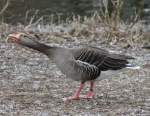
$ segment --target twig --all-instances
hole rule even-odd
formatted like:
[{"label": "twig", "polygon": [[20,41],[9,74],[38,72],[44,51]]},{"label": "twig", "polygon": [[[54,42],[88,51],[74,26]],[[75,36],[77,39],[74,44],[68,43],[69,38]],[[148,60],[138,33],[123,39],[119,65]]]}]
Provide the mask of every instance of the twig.
[{"label": "twig", "polygon": [[1,9],[0,14],[1,15],[5,12],[9,5],[10,1],[11,0],[7,0],[7,1],[3,8]]},{"label": "twig", "polygon": [[35,19],[35,18],[37,15],[39,11],[40,10],[36,10],[33,16],[30,20],[29,24],[27,25],[32,25],[32,24]]}]

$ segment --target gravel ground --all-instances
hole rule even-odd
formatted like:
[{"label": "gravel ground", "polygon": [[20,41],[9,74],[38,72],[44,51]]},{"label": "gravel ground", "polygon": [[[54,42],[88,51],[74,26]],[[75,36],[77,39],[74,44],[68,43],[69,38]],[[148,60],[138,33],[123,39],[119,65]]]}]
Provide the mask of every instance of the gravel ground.
[{"label": "gravel ground", "polygon": [[[111,75],[110,78],[96,81],[96,94],[94,99],[90,100],[81,99],[81,100],[64,103],[62,98],[70,96],[75,90],[79,86],[79,82],[76,82],[66,78],[48,58],[42,54],[32,50],[13,44],[0,43],[0,116],[59,116],[57,115],[66,116],[128,116],[150,116],[150,58],[150,53],[148,50],[134,49],[130,49],[127,53],[137,57],[136,63],[139,63],[143,67],[139,70],[128,70],[119,73],[115,76]],[[82,93],[83,95],[88,89],[88,83]]]}]

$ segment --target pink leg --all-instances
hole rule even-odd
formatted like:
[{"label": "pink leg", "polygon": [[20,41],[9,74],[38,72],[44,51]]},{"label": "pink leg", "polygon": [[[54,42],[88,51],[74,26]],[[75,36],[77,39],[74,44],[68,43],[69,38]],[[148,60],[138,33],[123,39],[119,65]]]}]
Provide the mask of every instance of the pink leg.
[{"label": "pink leg", "polygon": [[66,98],[64,98],[64,101],[73,100],[79,100],[80,98],[80,93],[84,86],[84,83],[81,83],[79,88],[75,93],[73,96]]},{"label": "pink leg", "polygon": [[94,97],[94,94],[93,90],[94,86],[94,82],[92,81],[90,81],[90,87],[89,92],[87,92],[86,96],[84,98],[90,99]]}]

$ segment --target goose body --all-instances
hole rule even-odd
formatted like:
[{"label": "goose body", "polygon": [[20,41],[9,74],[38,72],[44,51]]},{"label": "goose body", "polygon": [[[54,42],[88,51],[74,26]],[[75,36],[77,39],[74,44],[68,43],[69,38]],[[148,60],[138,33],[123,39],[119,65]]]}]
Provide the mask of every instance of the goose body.
[{"label": "goose body", "polygon": [[61,71],[63,73],[67,76],[66,77],[74,79],[72,80],[80,81],[81,83],[80,88],[76,92],[73,97],[68,98],[67,100],[74,99],[79,99],[80,92],[83,87],[85,82],[88,81],[90,81],[90,89],[86,96],[86,98],[92,98],[94,95],[93,90],[94,80],[101,75],[101,71],[113,70],[117,70],[128,67],[132,67],[132,65],[127,65],[129,64],[128,60],[130,59],[134,59],[133,57],[117,54],[110,53],[107,51],[103,49],[89,46],[81,48],[68,48],[56,47],[48,46],[44,44],[42,44],[34,40],[35,38],[32,36],[27,34],[21,33],[17,33],[19,34],[10,34],[8,38],[8,41],[14,42],[22,45],[39,51],[43,53],[49,57],[53,62],[55,62],[58,67]]},{"label": "goose body", "polygon": [[111,54],[107,51],[103,49],[92,47],[85,47],[83,48],[72,48],[74,49],[66,48],[57,48],[57,50],[55,52],[55,56],[52,58],[61,71],[68,77],[78,81],[84,82],[96,79],[101,73],[101,71],[114,70],[118,70],[127,67],[129,62],[126,60],[130,59],[134,59],[132,57],[116,54]]}]

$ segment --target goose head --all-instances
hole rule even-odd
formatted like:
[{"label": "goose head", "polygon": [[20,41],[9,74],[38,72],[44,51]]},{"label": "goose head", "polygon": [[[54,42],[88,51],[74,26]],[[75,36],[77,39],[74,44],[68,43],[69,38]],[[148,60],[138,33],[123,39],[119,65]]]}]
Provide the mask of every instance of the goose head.
[{"label": "goose head", "polygon": [[21,33],[15,33],[9,34],[6,40],[6,42],[10,42],[8,43],[12,42],[10,43],[15,43],[23,45],[27,45],[31,44],[35,45],[33,44],[36,43],[35,38],[36,37],[30,34],[19,32]]}]

